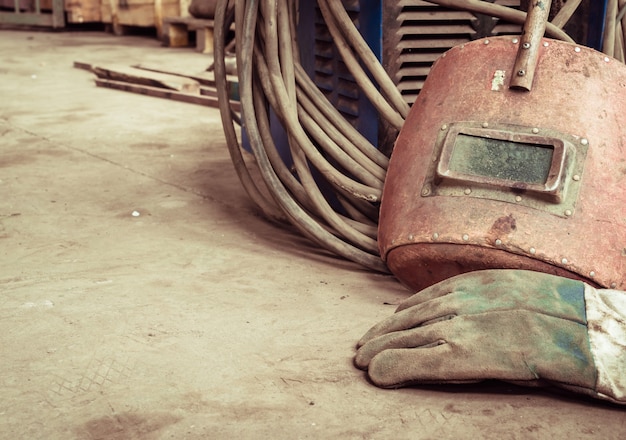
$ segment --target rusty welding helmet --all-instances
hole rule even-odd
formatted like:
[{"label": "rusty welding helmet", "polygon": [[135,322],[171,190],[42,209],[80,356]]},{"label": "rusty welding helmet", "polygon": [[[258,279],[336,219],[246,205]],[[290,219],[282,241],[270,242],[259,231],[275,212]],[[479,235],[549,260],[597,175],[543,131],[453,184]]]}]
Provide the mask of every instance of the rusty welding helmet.
[{"label": "rusty welding helmet", "polygon": [[449,50],[434,65],[399,135],[392,154],[384,188],[379,225],[379,245],[382,257],[396,277],[410,289],[419,290],[454,275],[476,270],[496,268],[528,269],[583,280],[597,286],[626,290],[626,65],[591,49],[564,42],[539,37],[532,87],[512,87],[511,83],[526,73],[518,67],[520,47],[525,41],[520,37],[500,37],[478,40]]}]

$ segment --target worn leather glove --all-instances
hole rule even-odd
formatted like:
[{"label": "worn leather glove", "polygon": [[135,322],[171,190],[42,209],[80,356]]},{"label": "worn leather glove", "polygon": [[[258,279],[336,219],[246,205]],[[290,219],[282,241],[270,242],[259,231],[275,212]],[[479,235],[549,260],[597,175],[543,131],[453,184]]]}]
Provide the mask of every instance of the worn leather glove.
[{"label": "worn leather glove", "polygon": [[461,275],[441,282],[414,295],[400,305],[395,314],[372,328],[359,342],[355,362],[357,367],[367,370],[372,382],[381,387],[398,387],[411,384],[460,383],[494,379],[528,385],[553,385],[626,405],[626,292],[594,288],[582,282],[537,272],[517,270],[486,270]]}]

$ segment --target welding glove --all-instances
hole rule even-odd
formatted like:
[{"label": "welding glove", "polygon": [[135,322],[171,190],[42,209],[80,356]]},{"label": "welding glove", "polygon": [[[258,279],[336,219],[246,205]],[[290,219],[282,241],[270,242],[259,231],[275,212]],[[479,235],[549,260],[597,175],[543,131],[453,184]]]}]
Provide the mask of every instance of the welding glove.
[{"label": "welding glove", "polygon": [[594,288],[582,282],[542,273],[518,270],[486,270],[461,275],[441,282],[414,295],[400,305],[395,314],[370,329],[359,342],[355,360],[356,366],[367,371],[371,381],[379,387],[393,388],[411,384],[464,383],[492,379],[533,386],[553,385],[616,403],[626,404],[626,292]]}]

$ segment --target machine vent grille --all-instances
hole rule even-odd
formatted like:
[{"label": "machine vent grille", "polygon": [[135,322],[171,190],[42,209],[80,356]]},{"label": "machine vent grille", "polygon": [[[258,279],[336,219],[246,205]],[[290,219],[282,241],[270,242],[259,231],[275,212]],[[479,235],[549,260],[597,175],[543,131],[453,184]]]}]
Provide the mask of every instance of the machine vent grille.
[{"label": "machine vent grille", "polygon": [[[414,0],[385,0],[383,11],[383,64],[408,103],[412,104],[420,91],[433,63],[439,56],[452,47],[480,38],[489,36],[519,34],[522,26],[508,23],[491,17],[463,11],[457,11],[435,5],[426,1]],[[520,0],[496,0],[491,3],[519,9]]]},{"label": "machine vent grille", "polygon": [[[488,36],[519,34],[522,27],[483,15],[453,10],[420,0],[342,0],[342,4],[357,27],[373,47],[374,52],[380,55],[384,67],[408,103],[413,104],[422,87],[434,61],[446,51],[457,45]],[[311,30],[313,35],[313,51],[310,46],[300,48],[301,54],[313,62],[307,65],[309,73],[319,88],[346,119],[385,153],[390,152],[398,132],[385,124],[379,125],[376,111],[361,91],[339,54],[316,2],[300,2],[301,14],[306,9],[300,24],[311,23],[306,28]],[[500,5],[519,9],[520,0],[488,0]]]},{"label": "machine vent grille", "polygon": [[[350,122],[357,126],[360,110],[360,92],[353,77],[339,55],[334,44],[333,39],[317,6],[315,6],[315,28],[314,81],[329,100]],[[343,4],[353,22],[359,28],[359,18],[361,10],[361,0],[343,0]]]}]

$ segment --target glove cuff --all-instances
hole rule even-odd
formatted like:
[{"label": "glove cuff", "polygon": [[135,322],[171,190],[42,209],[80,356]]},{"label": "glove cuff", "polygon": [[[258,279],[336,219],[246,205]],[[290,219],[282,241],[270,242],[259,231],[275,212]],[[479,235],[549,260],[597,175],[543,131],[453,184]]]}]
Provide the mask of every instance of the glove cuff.
[{"label": "glove cuff", "polygon": [[597,289],[585,284],[585,299],[586,313],[591,350],[597,370],[597,382],[596,387],[597,397],[617,403],[626,404],[626,292],[606,289]]}]

